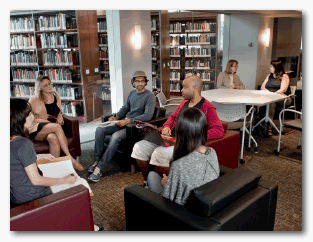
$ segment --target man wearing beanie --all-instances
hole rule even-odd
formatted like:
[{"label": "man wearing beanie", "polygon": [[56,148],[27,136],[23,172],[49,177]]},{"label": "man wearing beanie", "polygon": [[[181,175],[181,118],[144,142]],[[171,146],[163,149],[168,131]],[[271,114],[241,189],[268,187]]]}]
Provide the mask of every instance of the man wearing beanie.
[{"label": "man wearing beanie", "polygon": [[[148,121],[152,118],[155,108],[156,103],[154,94],[145,88],[148,81],[145,72],[141,71],[137,71],[133,74],[131,82],[135,90],[131,91],[125,104],[121,108],[115,117],[110,117],[108,121],[120,120],[114,124],[116,125],[110,125],[103,127],[99,127],[96,129],[95,140],[94,157],[95,161],[93,165],[88,168],[88,171],[92,173],[88,179],[95,182],[99,181],[103,171],[107,169],[109,163],[118,148],[120,143],[124,140],[126,140],[126,130],[125,125],[133,122],[133,120]],[[109,144],[105,152],[103,153],[105,147],[104,142],[105,138],[109,135],[111,136]]]}]

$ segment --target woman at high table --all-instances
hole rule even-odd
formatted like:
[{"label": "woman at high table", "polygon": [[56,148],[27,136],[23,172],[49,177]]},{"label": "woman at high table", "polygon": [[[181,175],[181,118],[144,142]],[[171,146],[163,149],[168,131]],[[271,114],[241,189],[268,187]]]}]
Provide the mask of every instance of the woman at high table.
[{"label": "woman at high table", "polygon": [[226,66],[225,71],[220,73],[217,80],[217,89],[245,89],[245,87],[244,85],[237,74],[236,73],[238,69],[238,61],[233,59],[228,61]]},{"label": "woman at high table", "polygon": [[[289,95],[291,93],[290,90],[290,83],[289,76],[285,73],[282,62],[279,60],[272,60],[271,62],[270,69],[270,73],[266,78],[263,83],[261,87],[261,90],[267,90],[271,92],[275,92],[281,94]],[[269,106],[269,118],[273,119],[275,113],[275,109],[277,105],[279,106],[283,106],[284,101],[285,100],[273,103],[272,102]],[[270,123],[268,123],[268,135],[271,136],[272,134],[272,127]],[[292,102],[290,97],[288,97],[286,102],[286,106],[289,106]]]}]

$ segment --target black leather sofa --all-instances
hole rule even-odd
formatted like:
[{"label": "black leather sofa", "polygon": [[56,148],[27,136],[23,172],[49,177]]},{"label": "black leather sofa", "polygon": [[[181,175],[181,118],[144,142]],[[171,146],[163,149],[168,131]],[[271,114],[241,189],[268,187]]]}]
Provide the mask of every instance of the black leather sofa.
[{"label": "black leather sofa", "polygon": [[274,229],[278,187],[276,183],[260,179],[262,176],[244,165],[234,169],[220,166],[221,173],[219,178],[203,185],[193,190],[185,206],[182,206],[142,187],[137,185],[133,185],[124,189],[124,195],[126,219],[126,230],[131,231],[191,231],[196,230],[211,231],[270,231]]},{"label": "black leather sofa", "polygon": [[[131,164],[131,171],[133,172],[138,171],[138,166],[137,168],[136,160],[131,157],[132,150],[135,143],[141,140],[141,137],[137,131],[135,127],[135,124],[127,124],[126,127],[127,136],[127,140],[121,143],[113,159],[117,161],[122,161],[122,165]],[[147,121],[147,122],[157,126],[162,126],[169,116],[165,114],[167,109],[156,106],[155,109],[153,116],[150,121]],[[113,113],[109,115],[103,115],[101,118],[101,122],[105,122],[109,120],[107,119],[116,113]],[[108,145],[109,142],[111,137],[107,136],[105,140],[105,145]],[[125,117],[120,117],[121,120]]]}]

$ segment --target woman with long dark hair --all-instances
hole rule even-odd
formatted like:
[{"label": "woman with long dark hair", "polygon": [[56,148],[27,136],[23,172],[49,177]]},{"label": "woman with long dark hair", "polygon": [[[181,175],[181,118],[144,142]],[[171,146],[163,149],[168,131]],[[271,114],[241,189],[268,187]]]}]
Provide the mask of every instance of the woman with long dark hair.
[{"label": "woman with long dark hair", "polygon": [[25,137],[26,130],[32,126],[33,122],[33,116],[31,112],[31,105],[26,100],[20,99],[11,99],[10,102],[10,195],[12,204],[17,205],[25,203],[50,194],[52,193],[50,186],[63,184],[67,183],[72,184],[77,180],[77,174],[67,176],[63,178],[53,178],[43,177],[41,172],[37,166],[37,159],[52,159],[55,157],[50,154],[36,154],[33,144],[29,139]]},{"label": "woman with long dark hair", "polygon": [[[290,83],[289,76],[285,73],[283,65],[281,61],[279,60],[272,60],[271,62],[270,69],[270,73],[266,78],[261,87],[261,90],[266,90],[271,92],[275,92],[281,94],[289,95],[291,93],[290,90]],[[284,100],[275,103],[271,103],[269,106],[269,116],[272,120],[273,118],[275,113],[275,109],[277,105],[282,106],[284,102]],[[288,97],[286,103],[288,107],[292,102],[290,97]],[[268,129],[268,135],[272,135],[272,131],[270,123]]]},{"label": "woman with long dark hair", "polygon": [[180,113],[178,119],[176,127],[176,142],[174,148],[173,157],[170,163],[170,171],[168,177],[163,173],[163,178],[155,172],[150,172],[147,179],[147,183],[148,189],[157,193],[161,193],[163,197],[165,197],[182,205],[184,205],[192,189],[202,185],[215,179],[219,176],[219,166],[217,156],[215,151],[213,148],[207,147],[205,145],[207,141],[207,124],[206,117],[202,111],[196,108],[187,108]]},{"label": "woman with long dark hair", "polygon": [[66,156],[70,156],[74,169],[79,171],[83,170],[82,165],[77,162],[71,155],[69,151],[68,146],[67,140],[63,130],[61,126],[64,123],[63,118],[63,114],[61,110],[61,100],[59,95],[57,92],[53,91],[51,81],[48,76],[39,76],[36,81],[35,86],[35,90],[36,96],[31,97],[30,101],[34,118],[34,122],[33,126],[29,128],[29,137],[33,140],[47,140],[49,144],[49,152],[56,157],[60,157],[61,148]]}]

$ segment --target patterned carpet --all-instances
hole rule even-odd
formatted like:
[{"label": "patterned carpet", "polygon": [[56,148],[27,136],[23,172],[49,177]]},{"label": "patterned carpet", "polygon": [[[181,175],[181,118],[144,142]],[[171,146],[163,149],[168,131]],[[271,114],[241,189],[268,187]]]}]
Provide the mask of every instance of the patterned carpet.
[{"label": "patterned carpet", "polygon": [[[273,155],[273,151],[277,148],[278,135],[274,133],[271,138],[264,138],[260,136],[254,136],[258,143],[258,153],[254,153],[254,144],[249,152],[244,149],[244,155],[245,165],[253,169],[262,174],[262,178],[273,181],[278,182],[278,199],[275,224],[274,231],[302,231],[302,148],[297,150],[298,136],[298,132],[290,130],[285,130],[286,132],[282,139],[280,156]],[[123,189],[133,184],[143,184],[143,179],[140,173],[132,174],[129,170],[129,165],[123,166],[123,161],[111,161],[112,170],[104,173],[102,179],[97,183],[89,183],[95,195],[91,200],[94,219],[95,224],[102,226],[108,231],[124,231],[126,228],[124,206],[124,198]],[[94,131],[97,126],[97,122],[86,124],[80,124],[81,133],[82,151],[80,162],[86,169],[93,163],[93,157],[94,141],[82,143],[94,137]],[[89,174],[86,170],[79,173],[80,176],[87,178]]]}]

